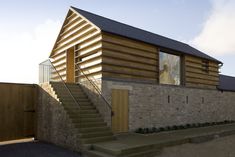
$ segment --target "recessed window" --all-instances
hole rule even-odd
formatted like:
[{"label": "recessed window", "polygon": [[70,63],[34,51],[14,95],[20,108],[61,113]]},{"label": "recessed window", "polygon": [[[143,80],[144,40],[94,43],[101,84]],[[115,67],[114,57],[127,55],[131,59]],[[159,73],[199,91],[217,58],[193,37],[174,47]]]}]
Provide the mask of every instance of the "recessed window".
[{"label": "recessed window", "polygon": [[180,66],[181,61],[180,60],[180,56],[169,54],[168,53],[160,52],[159,57],[160,79],[160,84],[178,85],[180,85],[181,79],[180,74],[180,70],[181,64]]},{"label": "recessed window", "polygon": [[209,73],[209,61],[207,60],[202,60],[202,71],[206,73]]}]

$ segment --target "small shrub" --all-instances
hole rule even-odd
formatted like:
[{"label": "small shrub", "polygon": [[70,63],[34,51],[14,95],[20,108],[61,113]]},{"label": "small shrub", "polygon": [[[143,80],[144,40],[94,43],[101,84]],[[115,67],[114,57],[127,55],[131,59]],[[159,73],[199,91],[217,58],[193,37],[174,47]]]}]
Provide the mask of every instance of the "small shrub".
[{"label": "small shrub", "polygon": [[152,131],[155,132],[157,132],[157,128],[156,127],[152,127]]},{"label": "small shrub", "polygon": [[161,128],[160,126],[159,131],[164,131],[165,130],[162,126]]},{"label": "small shrub", "polygon": [[186,126],[186,130],[188,127],[189,129],[191,125],[189,124],[184,125]]},{"label": "small shrub", "polygon": [[141,128],[139,128],[134,132],[139,133],[143,133],[143,129]]},{"label": "small shrub", "polygon": [[178,130],[178,127],[175,125],[173,125],[172,128],[172,130]]}]

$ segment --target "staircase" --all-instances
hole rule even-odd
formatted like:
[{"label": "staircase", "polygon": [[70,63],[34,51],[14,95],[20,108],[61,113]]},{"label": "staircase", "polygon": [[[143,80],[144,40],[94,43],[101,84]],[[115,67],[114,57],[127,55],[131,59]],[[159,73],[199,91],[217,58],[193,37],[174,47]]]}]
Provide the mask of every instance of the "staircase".
[{"label": "staircase", "polygon": [[[85,149],[86,148],[91,144],[93,144],[99,142],[110,141],[115,139],[110,129],[104,121],[100,114],[90,100],[80,85],[70,83],[66,83],[66,87],[63,83],[55,82],[50,82],[51,86],[59,99],[77,131],[77,136],[80,140],[82,145]],[[76,99],[77,103],[75,101]]]}]

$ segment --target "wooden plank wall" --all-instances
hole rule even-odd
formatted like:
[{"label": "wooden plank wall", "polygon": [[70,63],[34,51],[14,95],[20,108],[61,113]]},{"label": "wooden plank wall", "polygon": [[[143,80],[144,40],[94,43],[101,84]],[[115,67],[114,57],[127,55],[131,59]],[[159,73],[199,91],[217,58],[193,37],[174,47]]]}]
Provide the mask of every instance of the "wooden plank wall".
[{"label": "wooden plank wall", "polygon": [[156,47],[145,43],[118,36],[107,33],[102,32],[102,77],[117,78],[121,78],[133,80],[143,80],[147,81],[158,82],[158,77],[159,73],[158,66],[158,51]]},{"label": "wooden plank wall", "polygon": [[218,63],[200,58],[186,55],[185,58],[185,85],[189,87],[210,88],[213,89],[217,88],[216,87],[219,83],[219,67]]},{"label": "wooden plank wall", "polygon": [[34,130],[35,122],[35,113],[37,93],[37,86],[35,85],[22,84],[18,84],[0,83],[0,125],[1,123],[0,132],[0,141],[13,140],[28,137],[33,137],[35,133],[35,128]]},{"label": "wooden plank wall", "polygon": [[[66,76],[71,76],[70,74],[66,75],[66,71],[69,72],[67,65],[66,67],[67,57],[68,57],[66,54],[68,49],[74,48],[75,50],[74,54],[75,60],[75,64],[79,65],[86,69],[83,70],[89,72],[88,68],[89,68],[91,60],[93,59],[89,58],[84,58],[86,57],[93,53],[97,52],[99,47],[102,45],[98,43],[100,37],[100,32],[95,26],[79,15],[71,10],[68,13],[58,37],[52,52],[51,58],[54,59],[54,64],[56,68],[65,81],[67,80]],[[82,77],[80,73],[78,71],[75,65],[75,81],[77,82],[80,77]],[[57,77],[55,73],[55,79],[58,79],[58,75]],[[71,78],[69,78],[69,81],[71,81]],[[85,64],[88,63],[89,61],[89,64]],[[69,58],[71,57],[70,55]]]}]

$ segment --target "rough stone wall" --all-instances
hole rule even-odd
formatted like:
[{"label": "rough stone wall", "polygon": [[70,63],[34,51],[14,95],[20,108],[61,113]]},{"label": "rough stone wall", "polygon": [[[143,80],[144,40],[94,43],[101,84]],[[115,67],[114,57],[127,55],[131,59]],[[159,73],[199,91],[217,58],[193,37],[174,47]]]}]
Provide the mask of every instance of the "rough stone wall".
[{"label": "rough stone wall", "polygon": [[[96,107],[100,113],[103,117],[104,121],[108,124],[109,127],[111,124],[111,111],[107,104],[106,103],[103,99],[98,93],[96,89],[92,85],[89,81],[83,81],[79,83],[82,85],[83,89],[88,96],[89,98]],[[93,81],[96,85],[101,92],[101,81],[102,80],[98,79],[94,81]],[[107,99],[106,97],[103,98]],[[110,104],[111,106],[111,103]]]},{"label": "rough stone wall", "polygon": [[63,107],[58,100],[54,92],[51,87],[48,83],[45,83],[40,85],[39,92],[39,97],[37,109],[37,139],[64,147],[71,149],[75,151],[79,151],[80,150],[78,138],[76,137],[76,133],[74,128],[66,112]]},{"label": "rough stone wall", "polygon": [[114,80],[102,80],[102,93],[111,104],[111,97],[112,89],[129,89],[129,130],[132,131],[140,127],[158,127],[172,125],[177,125],[191,123],[206,122],[210,122],[228,120],[235,120],[235,92],[223,92],[216,90],[209,90],[183,87],[175,86],[163,85],[140,83],[127,82]]}]

